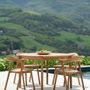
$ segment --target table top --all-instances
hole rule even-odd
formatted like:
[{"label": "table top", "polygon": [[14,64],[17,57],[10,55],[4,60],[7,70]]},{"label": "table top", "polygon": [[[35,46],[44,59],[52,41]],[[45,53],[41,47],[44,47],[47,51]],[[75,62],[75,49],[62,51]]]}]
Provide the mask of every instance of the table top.
[{"label": "table top", "polygon": [[18,53],[15,55],[20,56],[40,56],[40,57],[42,56],[46,57],[51,56],[70,56],[74,55],[75,56],[79,54],[75,53],[50,53],[46,55],[40,55],[37,53]]},{"label": "table top", "polygon": [[75,53],[50,53],[47,55],[40,55],[37,53],[17,53],[16,55],[20,57],[21,55],[21,57],[25,57],[38,58],[58,58],[63,57],[76,56],[79,54]]}]

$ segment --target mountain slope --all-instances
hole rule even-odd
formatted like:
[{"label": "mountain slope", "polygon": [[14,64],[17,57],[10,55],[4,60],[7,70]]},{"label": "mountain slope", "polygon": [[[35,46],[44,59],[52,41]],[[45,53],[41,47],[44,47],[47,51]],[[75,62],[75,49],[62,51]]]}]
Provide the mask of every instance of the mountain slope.
[{"label": "mountain slope", "polygon": [[[90,42],[89,38],[90,34],[90,1],[88,0],[77,0],[79,1],[71,0],[0,0],[0,43],[0,50],[7,50],[8,47],[10,50],[15,49],[23,49],[27,51],[35,51],[41,48],[47,48],[54,51],[63,52],[77,52],[81,54],[84,54],[89,55],[90,53]],[[13,47],[12,49],[12,45],[13,42]],[[31,42],[31,46],[29,45]]]},{"label": "mountain slope", "polygon": [[0,8],[13,8],[17,7],[15,8],[20,8],[26,12],[27,10],[27,12],[44,13],[44,14],[46,13],[50,13],[57,16],[61,17],[61,16],[69,18],[75,21],[79,21],[80,22],[84,21],[86,25],[87,24],[90,24],[89,22],[90,20],[89,16],[90,14],[90,1],[88,0],[76,0],[78,1],[72,0],[0,0]]},{"label": "mountain slope", "polygon": [[22,9],[26,9],[25,8],[29,10],[33,10],[38,11],[46,12],[50,11],[54,13],[55,12],[60,13],[64,13],[62,12],[68,13],[68,10],[70,12],[74,12],[83,7],[86,7],[90,5],[90,1],[88,0],[77,0],[79,1],[71,0],[0,0],[0,4],[10,4],[8,5],[12,4],[11,5],[13,4],[14,6],[18,6],[22,8]]},{"label": "mountain slope", "polygon": [[[9,49],[11,51],[14,49],[19,49],[27,51],[34,51],[39,50],[43,48],[48,49],[52,51],[65,52],[77,52],[81,54],[85,54],[89,55],[90,46],[89,41],[90,43],[89,37],[90,39],[90,30],[89,26],[86,26],[86,25],[82,27],[83,24],[76,23],[69,19],[64,17],[58,17],[48,14],[36,14],[23,12],[21,9],[0,9],[0,51],[5,50],[5,51]],[[87,42],[88,40],[88,44]]]}]

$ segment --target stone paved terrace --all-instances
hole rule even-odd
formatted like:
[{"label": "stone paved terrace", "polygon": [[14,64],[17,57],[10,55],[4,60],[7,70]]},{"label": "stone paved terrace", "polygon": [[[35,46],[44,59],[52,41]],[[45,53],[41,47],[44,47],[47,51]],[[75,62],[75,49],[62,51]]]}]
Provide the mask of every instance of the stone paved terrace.
[{"label": "stone paved terrace", "polygon": [[[7,71],[3,72],[0,72],[0,90],[4,90],[5,82],[7,75]],[[8,85],[7,90],[16,90],[16,85],[18,84],[13,84],[13,80],[14,74],[11,74]],[[56,90],[65,90],[65,87],[62,87],[63,83],[63,76],[59,75],[58,78]],[[53,74],[49,74],[49,85],[45,85],[45,72],[44,75],[44,90],[52,90],[52,85],[51,84],[53,76]],[[81,90],[83,89],[79,86],[77,82],[77,78],[73,78],[73,88],[70,90]],[[41,90],[40,87],[40,85],[38,85],[37,76],[36,72],[34,70],[33,73],[33,77],[36,77],[34,78],[36,89],[37,90]],[[84,79],[85,89],[86,90],[90,90],[90,79]],[[26,86],[26,90],[33,90],[32,87],[32,83],[29,82],[27,88]],[[22,89],[18,89],[20,90],[24,90],[22,86]],[[17,78],[18,78],[18,77],[17,76]],[[16,80],[16,82],[17,82],[17,81]]]}]

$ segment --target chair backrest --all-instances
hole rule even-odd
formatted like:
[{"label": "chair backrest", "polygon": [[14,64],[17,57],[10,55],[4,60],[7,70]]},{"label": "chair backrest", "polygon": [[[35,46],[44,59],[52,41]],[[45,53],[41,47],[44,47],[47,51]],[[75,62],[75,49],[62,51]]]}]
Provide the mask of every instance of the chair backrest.
[{"label": "chair backrest", "polygon": [[12,62],[17,62],[17,58],[13,56],[9,56],[8,58],[7,56],[7,61]]},{"label": "chair backrest", "polygon": [[8,55],[7,60],[9,63],[9,70],[13,69],[15,64],[17,64],[17,58],[13,56],[9,56]]},{"label": "chair backrest", "polygon": [[[70,61],[69,66],[69,67],[75,69],[80,70],[81,69],[80,65],[81,61],[81,57],[79,56],[73,56],[68,60],[70,60],[69,63]],[[70,64],[71,64],[71,65],[70,66]]]},{"label": "chair backrest", "polygon": [[69,59],[69,61],[74,62],[81,62],[81,57],[79,56],[75,56],[73,55],[67,59]]},{"label": "chair backrest", "polygon": [[24,59],[19,59],[18,57],[10,56],[6,58],[8,59],[7,60],[9,63],[9,69],[12,69],[16,67],[17,68],[22,68],[23,70],[24,66],[23,63],[24,65],[23,61],[24,63]]},{"label": "chair backrest", "polygon": [[[67,68],[69,68],[73,69],[71,68],[76,69],[80,69],[80,67],[81,57],[77,55],[78,56],[72,55],[72,56],[61,58],[60,62],[61,61],[62,64],[62,61],[64,66],[66,65],[70,66]],[[63,61],[64,61],[65,62],[63,62]],[[65,68],[66,68],[67,67],[65,67]]]}]

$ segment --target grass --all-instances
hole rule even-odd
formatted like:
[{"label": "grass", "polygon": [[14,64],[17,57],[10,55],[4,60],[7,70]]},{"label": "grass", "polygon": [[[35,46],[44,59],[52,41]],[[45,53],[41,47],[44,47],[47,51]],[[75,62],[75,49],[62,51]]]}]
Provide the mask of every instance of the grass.
[{"label": "grass", "polygon": [[14,23],[2,22],[1,24],[0,22],[0,26],[3,27],[10,29],[16,29],[17,30],[18,29],[23,30],[21,29],[26,29],[22,26]]},{"label": "grass", "polygon": [[24,33],[25,35],[25,32],[28,36],[28,32],[29,33],[27,29],[20,25],[14,23],[2,22],[1,24],[0,22],[0,27],[2,27],[12,30],[16,30],[17,32]]},{"label": "grass", "polygon": [[30,49],[30,48],[34,47],[38,47],[38,51],[39,50],[43,48],[50,50],[52,50],[52,51],[56,49],[52,47],[50,47],[47,45],[40,44],[40,43],[34,40],[34,37],[30,36],[24,36],[20,38],[24,41],[23,42],[24,46]]},{"label": "grass", "polygon": [[[54,37],[58,40],[65,41],[66,39],[74,41],[82,44],[90,48],[90,36],[86,35],[76,35],[78,34],[68,32],[62,31],[60,36],[56,36]],[[77,41],[77,38],[80,37],[82,41],[80,42],[81,41]]]},{"label": "grass", "polygon": [[7,21],[11,18],[8,17],[0,17],[0,21]]}]

